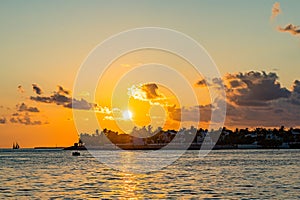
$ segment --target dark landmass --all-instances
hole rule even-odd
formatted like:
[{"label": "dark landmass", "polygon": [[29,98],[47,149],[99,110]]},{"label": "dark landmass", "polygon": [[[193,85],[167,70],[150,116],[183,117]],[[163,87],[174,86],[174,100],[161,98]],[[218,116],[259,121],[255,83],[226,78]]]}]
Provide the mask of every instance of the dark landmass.
[{"label": "dark landmass", "polygon": [[84,133],[80,135],[79,142],[70,147],[64,148],[64,150],[113,150],[117,149],[132,150],[156,150],[160,149],[173,150],[187,149],[191,150],[208,149],[208,150],[213,149],[300,149],[300,129],[293,129],[295,128],[285,129],[283,125],[278,129],[256,128],[252,130],[247,129],[236,129],[233,131],[224,127],[218,130],[196,129],[192,127],[189,129],[182,129],[178,131],[170,130],[165,131],[160,128],[152,132],[152,126],[140,128],[134,128],[131,134],[120,133],[105,129],[100,132],[98,130],[93,134]]},{"label": "dark landmass", "polygon": [[61,150],[65,148],[66,147],[34,147],[34,149],[39,150]]}]

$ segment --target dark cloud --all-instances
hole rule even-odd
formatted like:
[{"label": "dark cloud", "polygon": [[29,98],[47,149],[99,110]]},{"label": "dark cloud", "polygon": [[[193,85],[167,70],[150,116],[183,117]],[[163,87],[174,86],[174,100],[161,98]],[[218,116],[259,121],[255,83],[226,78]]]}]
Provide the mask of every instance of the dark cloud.
[{"label": "dark cloud", "polygon": [[80,99],[80,100],[72,98],[69,91],[64,89],[62,86],[58,86],[58,90],[51,95],[49,96],[31,96],[30,99],[34,101],[39,102],[53,104],[60,105],[64,107],[69,108],[85,110],[89,110],[94,108],[97,106],[94,104],[90,103],[83,99]]},{"label": "dark cloud", "polygon": [[56,103],[58,105],[65,105],[65,104],[70,102],[72,101],[71,97],[63,95],[57,92],[55,92],[54,95],[50,96],[52,97],[52,102]]},{"label": "dark cloud", "polygon": [[212,105],[207,105],[203,106],[197,105],[199,106],[195,106],[187,108],[183,107],[184,108],[177,108],[174,106],[170,106],[167,108],[169,117],[174,120],[177,121],[188,121],[199,122],[197,121],[205,122],[209,122],[211,119]]},{"label": "dark cloud", "polygon": [[58,93],[61,94],[69,95],[71,93],[69,91],[64,89],[62,86],[58,85]]},{"label": "dark cloud", "polygon": [[226,89],[226,95],[229,101],[241,106],[267,106],[270,100],[275,100],[281,98],[287,98],[292,94],[287,88],[282,88],[280,84],[277,80],[278,80],[278,76],[274,73],[258,72],[251,71],[245,73],[231,74],[224,77],[226,84],[225,83]]},{"label": "dark cloud", "polygon": [[219,88],[219,89],[223,88],[224,83],[222,79],[223,78],[214,78],[211,80],[202,79],[197,82],[196,82],[195,86],[198,87],[212,87]]},{"label": "dark cloud", "polygon": [[293,84],[290,98],[286,99],[283,101],[281,101],[281,103],[283,102],[291,104],[300,106],[300,82],[299,80],[295,80]]},{"label": "dark cloud", "polygon": [[[267,126],[271,127],[283,125],[286,126],[300,126],[300,92],[300,81],[295,80],[291,91],[287,90],[289,89],[279,87],[280,84],[277,82],[278,78],[277,74],[271,73],[273,74],[260,73],[260,75],[256,73],[254,77],[259,80],[251,79],[250,83],[264,87],[260,89],[266,93],[266,95],[270,95],[270,97],[266,99],[265,95],[255,101],[253,97],[251,101],[246,101],[246,103],[241,105],[235,105],[231,104],[231,101],[228,101],[227,107],[227,111],[226,124],[229,126],[241,126],[245,127],[248,126],[252,127],[261,126]],[[268,90],[272,87],[278,94],[269,93]],[[243,74],[244,75],[239,77],[247,77],[247,75]],[[250,105],[253,104],[257,103],[257,106]],[[268,79],[267,83],[264,82]],[[236,97],[241,99],[240,96]]]},{"label": "dark cloud", "polygon": [[83,99],[79,100],[73,99],[74,100],[70,103],[64,105],[64,107],[69,108],[84,110],[89,110],[97,106],[94,104],[92,104]]},{"label": "dark cloud", "polygon": [[40,112],[38,108],[36,107],[32,107],[28,106],[24,103],[19,104],[21,105],[18,104],[16,105],[17,109],[17,111],[22,112],[26,111],[27,112]]},{"label": "dark cloud", "polygon": [[[215,113],[213,123],[221,122],[222,118],[226,114],[225,122],[225,126],[234,127],[251,127],[264,126],[271,127],[283,125],[288,126],[300,126],[300,81],[294,81],[291,91],[279,84],[279,78],[276,73],[267,73],[263,71],[259,72],[253,71],[243,73],[228,74],[221,78],[217,78],[213,79],[209,82],[201,80],[196,84],[199,86],[203,86],[224,87],[226,94],[225,101],[221,99],[214,102],[213,105],[176,108],[175,106],[171,106],[167,107],[168,114],[169,118],[175,121],[183,121],[198,122],[200,116],[200,122],[210,122],[212,111]],[[226,113],[221,108],[225,106],[226,103]],[[221,105],[218,104],[222,101]]]},{"label": "dark cloud", "polygon": [[299,80],[295,80],[293,84],[293,92],[298,93],[300,94],[300,81]]},{"label": "dark cloud", "polygon": [[228,83],[230,83],[230,87],[233,88],[241,87],[242,85],[242,83],[240,81],[236,80],[232,80]]},{"label": "dark cloud", "polygon": [[158,93],[157,89],[158,91],[158,86],[154,83],[147,83],[149,84],[145,84],[140,88],[146,93],[147,99],[154,99],[163,97]]},{"label": "dark cloud", "polygon": [[10,118],[10,122],[12,123],[16,123],[26,125],[42,125],[43,123],[39,120],[33,120],[31,119],[29,114],[27,113],[24,114],[26,115],[21,115],[15,116]]},{"label": "dark cloud", "polygon": [[213,85],[218,86],[220,86],[224,84],[223,80],[220,78],[213,78],[212,81]]},{"label": "dark cloud", "polygon": [[36,97],[32,96],[29,98],[34,101],[46,103],[52,103],[53,101],[51,97],[46,97],[34,96]]},{"label": "dark cloud", "polygon": [[5,124],[6,122],[6,118],[4,117],[0,117],[0,124]]},{"label": "dark cloud", "polygon": [[289,24],[284,27],[278,27],[278,31],[283,32],[287,32],[293,35],[297,35],[300,34],[300,30],[299,26],[296,26],[292,24]]},{"label": "dark cloud", "polygon": [[42,89],[36,84],[32,84],[33,90],[36,94],[41,95],[42,93]]},{"label": "dark cloud", "polygon": [[[279,78],[276,73],[272,73],[249,71],[251,72],[242,73],[228,74],[223,77],[221,83],[220,78],[205,84],[216,87],[224,82],[224,86],[226,94],[226,117],[225,126],[234,127],[248,127],[266,126],[272,127],[281,125],[290,126],[300,126],[300,81],[296,80],[294,82],[291,90],[281,86],[279,82]],[[170,118],[179,121],[181,120],[180,115],[187,115],[186,119],[193,120],[198,119],[192,115],[198,113],[192,108],[171,108],[168,109]],[[218,113],[218,105],[214,104],[211,108],[203,109],[199,116],[207,116],[202,119],[203,121],[210,120],[212,110]],[[199,85],[204,85],[204,81],[201,80]]]},{"label": "dark cloud", "polygon": [[226,118],[225,122],[225,126],[234,127],[272,127],[277,127],[281,125],[290,126],[294,126],[299,125],[299,119],[297,122],[296,118],[300,114],[296,114],[293,118],[289,113],[290,112],[283,107],[276,104],[271,103],[267,106],[262,107],[240,106],[234,106],[230,104],[227,104]]},{"label": "dark cloud", "polygon": [[203,80],[198,80],[200,81],[196,82],[195,86],[196,84],[196,88],[197,86],[200,87],[206,87],[208,85],[205,79],[201,79]]}]

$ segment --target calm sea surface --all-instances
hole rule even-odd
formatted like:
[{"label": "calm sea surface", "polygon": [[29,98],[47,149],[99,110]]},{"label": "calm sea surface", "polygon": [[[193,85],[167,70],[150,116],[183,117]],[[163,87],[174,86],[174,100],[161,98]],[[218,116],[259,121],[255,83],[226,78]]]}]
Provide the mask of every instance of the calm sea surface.
[{"label": "calm sea surface", "polygon": [[[123,199],[164,198],[201,199],[300,199],[300,150],[234,150],[212,151],[204,158],[198,158],[198,151],[187,151],[178,161],[158,171],[145,174],[136,174],[120,172],[105,165],[96,160],[88,151],[81,152],[81,156],[77,157],[72,156],[70,151],[4,150],[0,150],[0,199],[61,199],[65,198],[76,199],[98,198]],[[128,156],[132,159],[139,152],[123,152],[122,156]],[[146,157],[143,162],[145,169],[150,164]],[[109,155],[109,150],[101,153]]]}]

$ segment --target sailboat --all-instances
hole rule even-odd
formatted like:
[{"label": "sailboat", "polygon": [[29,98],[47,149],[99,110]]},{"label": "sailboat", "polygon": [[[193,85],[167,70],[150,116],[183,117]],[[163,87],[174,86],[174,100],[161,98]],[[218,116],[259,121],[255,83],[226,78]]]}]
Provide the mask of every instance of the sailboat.
[{"label": "sailboat", "polygon": [[20,147],[18,143],[16,142],[17,143],[13,143],[13,149],[19,149]]}]

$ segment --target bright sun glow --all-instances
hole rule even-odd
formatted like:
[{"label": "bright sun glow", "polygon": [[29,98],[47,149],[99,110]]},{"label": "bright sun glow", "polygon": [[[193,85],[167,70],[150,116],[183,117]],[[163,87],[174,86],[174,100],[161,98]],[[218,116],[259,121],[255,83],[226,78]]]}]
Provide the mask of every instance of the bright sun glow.
[{"label": "bright sun glow", "polygon": [[126,120],[132,119],[132,112],[129,110],[127,110],[123,112],[123,118]]}]

